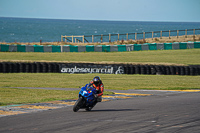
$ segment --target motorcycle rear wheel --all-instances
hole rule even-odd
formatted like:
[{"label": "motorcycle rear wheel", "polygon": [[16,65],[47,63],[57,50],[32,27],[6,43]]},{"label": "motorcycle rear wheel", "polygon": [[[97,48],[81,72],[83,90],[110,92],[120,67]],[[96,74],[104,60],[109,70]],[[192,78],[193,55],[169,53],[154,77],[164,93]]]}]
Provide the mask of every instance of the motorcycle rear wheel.
[{"label": "motorcycle rear wheel", "polygon": [[95,106],[97,102],[94,102],[93,106],[92,107],[88,107],[84,110],[88,111],[91,111],[94,106]]},{"label": "motorcycle rear wheel", "polygon": [[94,107],[88,107],[84,110],[88,111],[92,111],[90,110]]},{"label": "motorcycle rear wheel", "polygon": [[83,100],[81,96],[76,102],[73,107],[73,111],[76,112],[80,109],[82,104],[83,104]]}]

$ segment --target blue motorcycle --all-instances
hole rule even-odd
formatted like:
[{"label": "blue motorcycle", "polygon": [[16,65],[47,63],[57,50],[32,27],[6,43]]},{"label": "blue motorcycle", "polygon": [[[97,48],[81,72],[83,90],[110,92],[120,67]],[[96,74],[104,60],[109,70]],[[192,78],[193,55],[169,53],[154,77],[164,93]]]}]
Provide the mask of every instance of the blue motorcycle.
[{"label": "blue motorcycle", "polygon": [[86,87],[82,87],[79,93],[79,98],[76,102],[73,107],[73,111],[76,112],[80,109],[85,109],[87,111],[91,111],[92,108],[96,105],[97,101],[95,97],[95,94],[97,94],[96,89],[92,87],[89,87],[87,83],[85,86]]}]

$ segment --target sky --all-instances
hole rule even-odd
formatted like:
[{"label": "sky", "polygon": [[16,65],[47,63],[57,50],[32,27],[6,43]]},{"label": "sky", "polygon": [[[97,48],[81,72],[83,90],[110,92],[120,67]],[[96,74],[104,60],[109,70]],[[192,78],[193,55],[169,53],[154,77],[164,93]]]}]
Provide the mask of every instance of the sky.
[{"label": "sky", "polygon": [[200,22],[200,0],[0,0],[0,17],[9,17],[32,18],[37,18],[60,19],[65,19],[86,20],[104,20],[127,21],[150,21],[173,22]]}]

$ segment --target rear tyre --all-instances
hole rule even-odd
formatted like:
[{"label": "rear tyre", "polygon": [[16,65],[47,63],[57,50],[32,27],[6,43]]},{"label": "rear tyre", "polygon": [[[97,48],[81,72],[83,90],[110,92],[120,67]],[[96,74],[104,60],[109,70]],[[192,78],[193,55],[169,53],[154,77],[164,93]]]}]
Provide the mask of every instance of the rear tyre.
[{"label": "rear tyre", "polygon": [[90,110],[94,107],[88,107],[84,110],[88,111],[92,111]]},{"label": "rear tyre", "polygon": [[76,102],[73,107],[73,111],[76,112],[80,109],[83,103],[83,100],[81,96]]},{"label": "rear tyre", "polygon": [[96,105],[97,101],[95,101],[92,107],[88,107],[84,110],[88,111],[91,111],[94,106]]}]

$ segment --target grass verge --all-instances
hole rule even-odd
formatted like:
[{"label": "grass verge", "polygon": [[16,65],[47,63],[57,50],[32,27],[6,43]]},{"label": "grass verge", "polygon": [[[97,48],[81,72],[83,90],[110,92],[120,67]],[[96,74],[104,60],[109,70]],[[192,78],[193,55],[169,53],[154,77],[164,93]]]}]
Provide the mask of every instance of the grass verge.
[{"label": "grass verge", "polygon": [[[0,73],[0,105],[16,104],[41,102],[57,100],[72,99],[77,98],[78,91],[45,90],[15,89],[5,87],[39,87],[62,88],[77,88],[82,86],[89,82],[96,74],[83,74],[49,73]],[[98,62],[103,63],[106,62],[113,63],[120,62],[125,63],[129,63],[162,64],[182,64],[186,65],[191,64],[200,64],[200,49],[189,49],[183,50],[145,51],[123,52],[112,52],[108,53],[100,52],[78,53],[32,53],[4,52],[0,52],[0,61],[28,61],[32,62],[37,61],[64,62]],[[149,89],[172,90],[197,89],[200,89],[200,76],[188,76],[166,75],[128,75],[98,74],[102,79],[106,89],[116,89],[120,90],[135,89]],[[104,92],[108,94],[111,92]],[[97,57],[99,57],[97,61]]]},{"label": "grass verge", "polygon": [[37,61],[41,62],[45,61],[46,62],[87,62],[114,63],[118,63],[116,62],[125,63],[133,63],[141,64],[139,63],[150,64],[168,64],[166,65],[173,64],[182,64],[186,65],[191,64],[200,64],[200,49],[186,49],[184,50],[161,50],[145,51],[123,52],[89,52],[83,53],[85,52],[75,53],[74,52],[68,53],[44,53],[14,52],[0,52],[0,61],[12,61],[37,62]]},{"label": "grass verge", "polygon": [[[74,91],[56,90],[51,90],[31,89],[27,89],[9,88],[0,88],[0,106],[16,104],[23,104],[34,103],[38,103],[50,101],[60,100],[77,99],[79,91]],[[113,94],[112,92],[105,91],[104,95]]]},{"label": "grass verge", "polygon": [[[97,74],[76,74],[46,73],[4,73],[0,75],[0,106],[4,105],[17,104],[34,103],[50,101],[70,99],[74,99],[78,97],[78,91],[49,90],[33,89],[19,89],[13,87],[40,87],[61,88],[77,88],[83,86],[91,80]],[[187,76],[165,75],[125,75],[103,74],[99,74],[104,84],[106,90],[112,89],[115,90],[141,89],[146,89],[169,90],[175,90],[196,89],[200,89],[199,80],[200,82],[200,76]],[[105,90],[104,95],[113,93]],[[8,88],[12,87],[14,88]]]},{"label": "grass verge", "polygon": [[[49,90],[33,89],[26,89],[8,88],[11,87],[39,87],[62,88],[77,88],[83,86],[91,80],[97,74],[79,74],[43,73],[4,73],[0,75],[0,106],[4,105],[30,103],[34,103],[50,101],[58,100],[73,99],[78,97],[78,91]],[[174,90],[195,89],[200,89],[199,80],[200,82],[200,76],[186,76],[164,75],[125,75],[103,74],[99,74],[104,84],[106,90],[112,89],[115,90],[139,89],[146,89],[169,90]],[[104,94],[112,94],[112,92],[105,91]]]},{"label": "grass verge", "polygon": [[200,83],[199,85],[200,77],[200,76],[190,76],[168,75],[125,75],[103,74],[77,74],[55,73],[2,73],[4,74],[0,74],[0,87],[40,87],[61,88],[78,88],[85,85],[87,83],[95,76],[97,75],[100,76],[104,84],[106,90],[107,89],[118,89],[122,90],[133,89],[188,89],[200,89]]},{"label": "grass verge", "polygon": [[50,101],[60,100],[73,99],[77,98],[78,91],[73,91],[55,90],[48,90],[30,89],[26,89],[8,88],[0,88],[0,106],[5,105],[16,104],[33,103],[43,102]]}]

